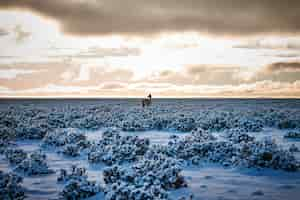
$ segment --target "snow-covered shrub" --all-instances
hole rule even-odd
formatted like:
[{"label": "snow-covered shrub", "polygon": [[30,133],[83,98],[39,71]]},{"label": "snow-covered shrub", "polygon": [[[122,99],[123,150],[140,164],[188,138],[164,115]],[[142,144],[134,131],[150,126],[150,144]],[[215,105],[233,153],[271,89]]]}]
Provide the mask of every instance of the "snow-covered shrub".
[{"label": "snow-covered shrub", "polygon": [[132,169],[134,170],[137,176],[142,177],[146,177],[142,180],[144,180],[144,182],[150,181],[147,183],[149,184],[158,180],[161,187],[165,189],[178,188],[186,186],[186,183],[183,176],[180,173],[182,169],[181,168],[182,163],[177,159],[171,158],[166,156],[162,154],[157,154],[155,155],[147,152],[142,160],[133,165]]},{"label": "snow-covered shrub", "polygon": [[291,131],[284,135],[285,138],[296,138],[300,139],[300,130],[299,132],[293,131]]},{"label": "snow-covered shrub", "polygon": [[38,124],[34,125],[23,124],[22,126],[18,126],[15,130],[16,130],[16,136],[17,138],[28,139],[41,139],[46,135],[47,131],[47,129],[43,128],[38,126]]},{"label": "snow-covered shrub", "polygon": [[46,155],[38,151],[31,153],[29,157],[25,159],[20,163],[18,164],[14,170],[18,172],[21,172],[29,176],[36,175],[47,174],[54,173],[54,171],[50,169],[46,161]]},{"label": "snow-covered shrub", "polygon": [[7,160],[8,160],[10,164],[15,165],[20,163],[27,158],[27,154],[24,150],[15,148],[10,148],[5,151],[5,156]]},{"label": "snow-covered shrub", "polygon": [[25,198],[25,195],[24,190],[21,185],[22,181],[22,177],[19,176],[11,173],[5,173],[0,170],[0,199],[3,200],[13,200],[11,199],[17,200],[21,200]]},{"label": "snow-covered shrub", "polygon": [[255,138],[252,136],[248,135],[246,130],[242,128],[231,128],[233,129],[229,129],[225,131],[226,137],[231,141],[236,144],[238,143],[245,142],[250,142],[254,141]]},{"label": "snow-covered shrub", "polygon": [[163,117],[153,117],[152,120],[152,128],[158,130],[163,130],[168,128],[172,122],[172,120],[166,117],[167,118]]},{"label": "snow-covered shrub", "polygon": [[11,142],[2,140],[0,138],[0,154],[4,154],[7,149],[11,144]]},{"label": "snow-covered shrub", "polygon": [[141,200],[145,200],[143,199],[152,200],[168,200],[168,192],[159,186],[155,185],[151,185],[147,187],[140,187],[136,185],[131,185],[130,183],[117,181],[117,182],[107,186],[105,189],[105,199],[108,200],[122,199]]},{"label": "snow-covered shrub", "polygon": [[212,145],[217,143],[215,140],[216,138],[208,132],[200,128],[198,128],[193,131],[191,135],[189,135],[182,139],[174,138],[169,141],[167,148],[163,148],[158,146],[155,147],[157,151],[157,149],[163,150],[165,154],[170,156],[175,157],[186,160],[189,160],[195,156],[202,157],[206,156],[208,151],[209,151],[213,148]]},{"label": "snow-covered shrub", "polygon": [[292,129],[297,128],[297,127],[299,123],[300,122],[292,119],[283,119],[279,121],[277,125],[279,127],[277,128],[284,129]]},{"label": "snow-covered shrub", "polygon": [[75,157],[79,155],[80,146],[76,144],[68,144],[64,146],[62,152],[64,154],[68,156],[70,156]]},{"label": "snow-covered shrub", "polygon": [[45,136],[42,141],[42,145],[44,146],[48,145],[53,146],[62,146],[66,144],[66,135],[68,134],[68,130],[66,129],[56,129],[56,130],[48,132]]},{"label": "snow-covered shrub", "polygon": [[186,137],[186,139],[191,140],[195,142],[206,142],[212,140],[216,140],[216,139],[210,132],[206,131],[201,128],[194,128],[196,129],[192,130],[191,135],[190,137]]},{"label": "snow-covered shrub", "polygon": [[86,173],[86,169],[85,168],[81,168],[74,166],[72,166],[72,168],[71,173],[68,173],[65,169],[61,169],[57,181],[64,184],[63,190],[60,192],[60,196],[64,199],[84,199],[95,195],[101,191],[101,188],[94,182],[87,179],[88,177]]},{"label": "snow-covered shrub", "polygon": [[263,123],[259,120],[250,120],[242,118],[239,121],[239,127],[245,129],[246,132],[257,132],[262,131],[263,127]]},{"label": "snow-covered shrub", "polygon": [[71,168],[71,173],[68,173],[67,170],[63,169],[60,170],[60,173],[57,179],[58,182],[64,182],[68,181],[72,179],[76,179],[80,180],[83,179],[87,179],[88,175],[87,177],[86,169],[82,167],[83,168],[73,165]]},{"label": "snow-covered shrub", "polygon": [[125,120],[127,121],[123,121],[122,124],[122,130],[125,131],[145,131],[146,129],[143,125],[142,121],[140,120]]},{"label": "snow-covered shrub", "polygon": [[43,146],[48,146],[46,145],[55,146],[63,146],[69,144],[73,144],[71,145],[78,144],[82,147],[88,146],[88,143],[85,135],[82,133],[76,130],[76,129],[69,128],[67,129],[57,129],[53,131],[47,133],[43,139],[42,144],[43,142]]},{"label": "snow-covered shrub", "polygon": [[299,152],[300,151],[298,147],[294,144],[293,144],[289,147],[289,151],[292,152]]},{"label": "snow-covered shrub", "polygon": [[143,159],[139,161],[131,167],[122,167],[117,165],[104,169],[103,174],[106,185],[105,190],[105,195],[106,199],[132,199],[136,200],[149,199],[168,199],[168,195],[167,191],[173,188],[178,188],[186,186],[186,183],[184,179],[180,174],[181,169],[180,164],[176,159],[170,158],[164,155],[160,154],[155,155],[151,154],[147,154]]},{"label": "snow-covered shrub", "polygon": [[194,118],[188,117],[186,117],[183,115],[179,117],[172,121],[170,125],[172,129],[174,129],[178,131],[185,132],[186,132],[190,131],[194,129],[196,125]]},{"label": "snow-covered shrub", "polygon": [[6,149],[11,145],[13,141],[16,137],[15,130],[12,128],[10,128],[6,126],[0,124],[0,154],[5,153]]},{"label": "snow-covered shrub", "polygon": [[136,136],[121,136],[117,131],[112,129],[107,129],[109,130],[104,131],[102,138],[99,142],[92,145],[88,154],[88,160],[93,163],[102,162],[108,165],[111,165],[116,163],[129,162],[136,160],[138,157],[143,155],[147,150],[149,146],[149,139],[141,139]]},{"label": "snow-covered shrub", "polygon": [[7,126],[1,125],[0,126],[0,141],[1,141],[5,142],[14,140],[16,137],[14,129],[6,127]]},{"label": "snow-covered shrub", "polygon": [[[208,125],[207,129],[210,130],[214,130],[219,131],[224,129],[228,127],[227,123],[228,123],[225,117],[226,116],[221,115],[223,116],[217,116],[210,119],[209,120],[207,124]],[[223,114],[222,112],[221,114]]]},{"label": "snow-covered shrub", "polygon": [[93,114],[89,114],[87,115],[83,118],[78,127],[81,128],[83,128],[91,130],[96,130],[104,126],[104,124],[101,120],[101,117]]},{"label": "snow-covered shrub", "polygon": [[176,139],[169,142],[168,146],[165,148],[160,147],[155,149],[156,152],[161,152],[169,156],[186,160],[189,160],[193,163],[197,164],[201,159],[213,162],[217,162],[225,166],[231,166],[240,165],[250,167],[264,167],[277,169],[281,169],[289,171],[294,171],[299,169],[299,163],[290,151],[282,149],[272,140],[256,141],[249,136],[238,132],[233,134],[237,136],[230,136],[232,141],[220,141],[208,140],[200,141],[195,138],[191,140],[191,136],[187,136],[181,140]]},{"label": "snow-covered shrub", "polygon": [[300,166],[298,161],[290,151],[282,149],[276,144],[274,140],[268,139],[266,139],[262,141],[252,142],[254,143],[245,144],[242,148],[241,154],[244,160],[245,161],[246,161],[248,166],[251,167],[255,166],[256,167],[265,167],[277,169],[282,169],[288,171],[294,171],[298,170]]}]

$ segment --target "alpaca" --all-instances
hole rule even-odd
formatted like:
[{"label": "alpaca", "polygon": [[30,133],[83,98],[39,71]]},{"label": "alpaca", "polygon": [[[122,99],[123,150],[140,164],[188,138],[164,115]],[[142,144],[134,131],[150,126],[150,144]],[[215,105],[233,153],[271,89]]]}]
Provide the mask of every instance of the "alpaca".
[{"label": "alpaca", "polygon": [[152,102],[152,97],[150,93],[147,98],[142,99],[142,107],[149,106],[150,106]]}]

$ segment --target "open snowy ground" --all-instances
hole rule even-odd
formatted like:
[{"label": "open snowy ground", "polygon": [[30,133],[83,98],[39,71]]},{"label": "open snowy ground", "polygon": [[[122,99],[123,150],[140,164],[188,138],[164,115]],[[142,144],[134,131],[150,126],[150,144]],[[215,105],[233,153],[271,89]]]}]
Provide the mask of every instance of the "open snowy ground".
[{"label": "open snowy ground", "polygon": [[[105,100],[2,100],[0,104],[1,114],[0,122],[1,140],[0,170],[6,173],[14,173],[24,178],[21,184],[24,191],[25,199],[56,199],[65,197],[61,192],[68,183],[56,181],[62,168],[70,172],[73,165],[86,168],[89,181],[94,181],[102,188],[93,195],[88,195],[90,199],[114,199],[110,195],[114,193],[124,196],[123,190],[141,188],[136,181],[132,182],[117,177],[117,181],[127,184],[116,190],[111,187],[114,183],[106,182],[102,171],[113,166],[119,166],[129,173],[134,165],[141,163],[144,159],[157,160],[152,156],[157,154],[162,155],[162,164],[169,158],[176,162],[180,162],[180,170],[174,174],[163,173],[163,179],[177,179],[171,184],[161,184],[161,190],[167,192],[169,196],[163,198],[177,199],[181,197],[199,199],[298,199],[300,192],[300,172],[299,168],[300,154],[300,138],[284,136],[291,132],[300,133],[300,100],[165,100],[155,100],[151,107],[142,109],[137,100],[110,100]],[[24,161],[16,164],[9,160],[10,156],[20,157],[21,154],[13,154],[7,149],[22,149],[28,156],[35,152],[40,151],[46,156],[47,167],[55,173],[36,174],[32,175],[16,170]],[[148,174],[138,175],[137,179],[147,183]],[[183,177],[186,185],[178,183],[179,174]],[[136,148],[146,148],[142,153],[136,153]],[[168,170],[173,169],[172,165],[162,169]],[[152,173],[158,173],[156,169],[162,168],[154,168]],[[65,151],[69,145],[71,150]],[[134,193],[137,200],[139,194]],[[81,144],[73,147],[76,142]],[[110,128],[114,129],[105,134]]]}]

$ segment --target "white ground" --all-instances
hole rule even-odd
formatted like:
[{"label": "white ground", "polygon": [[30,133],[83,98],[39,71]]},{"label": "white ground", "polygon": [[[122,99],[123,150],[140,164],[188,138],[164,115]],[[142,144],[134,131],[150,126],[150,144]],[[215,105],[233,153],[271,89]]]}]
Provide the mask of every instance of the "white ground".
[{"label": "white ground", "polygon": [[[182,138],[189,134],[189,130],[184,133],[177,130],[188,124],[179,120],[193,118],[198,125],[203,125],[203,121],[213,125],[218,123],[210,120],[217,118],[222,120],[223,113],[229,113],[233,115],[226,115],[223,119],[233,126],[235,122],[232,118],[247,120],[255,124],[260,118],[264,126],[263,131],[255,132],[247,132],[258,140],[268,137],[272,137],[286,150],[294,143],[300,150],[300,140],[294,139],[286,139],[282,136],[290,129],[278,129],[276,124],[286,119],[292,122],[296,121],[298,125],[295,130],[299,131],[300,113],[300,100],[201,100],[174,100],[170,103],[169,99],[155,102],[151,108],[143,110],[140,106],[138,100],[119,100],[85,101],[87,102],[63,100],[59,103],[45,100],[40,102],[0,102],[0,121],[4,125],[2,113],[7,113],[9,122],[13,117],[17,123],[22,125],[21,120],[23,120],[25,126],[32,126],[31,121],[47,125],[49,121],[54,124],[46,128],[55,128],[62,124],[51,121],[57,119],[63,121],[67,127],[80,127],[79,131],[83,131],[89,140],[93,141],[101,139],[103,129],[102,125],[108,127],[112,125],[123,128],[123,121],[127,122],[135,128],[135,122],[147,131],[121,132],[121,135],[135,135],[150,139],[150,144],[166,145],[171,135],[176,135]],[[276,199],[298,200],[300,196],[300,171],[294,172],[286,172],[282,170],[228,167],[224,167],[218,164],[201,162],[198,166],[190,165],[184,167],[182,173],[188,183],[188,187],[170,191],[170,196],[174,199],[192,194],[195,199],[215,200],[230,199],[235,200],[261,199],[265,200]],[[57,172],[54,174],[31,177],[25,177],[22,184],[26,190],[26,198],[31,200],[54,199],[58,197],[58,193],[62,190],[62,185],[58,184],[56,180],[60,169],[69,169],[73,165],[87,168],[89,178],[103,185],[102,171],[105,166],[104,164],[89,164],[86,155],[73,158],[56,153],[57,149],[43,149],[47,156],[47,162],[50,168]],[[41,140],[17,140],[16,145],[27,152],[32,152],[40,148]],[[171,119],[166,124],[162,124],[164,131],[157,131],[152,127],[148,128],[148,120],[156,122],[158,116],[165,120]],[[0,170],[7,172],[14,170],[7,160],[0,153]],[[222,132],[213,130],[212,134],[220,140],[226,140]],[[100,193],[89,199],[104,199],[104,194]],[[294,154],[298,161],[300,161],[300,152]],[[38,115],[30,111],[40,111]],[[271,129],[267,123],[272,124]],[[238,121],[238,125],[243,124]]]},{"label": "white ground", "polygon": [[[198,166],[188,166],[183,169],[183,173],[188,183],[188,188],[173,190],[170,196],[176,199],[181,196],[185,196],[188,194],[193,194],[195,199],[209,199],[213,200],[228,199],[244,200],[251,199],[280,199],[298,200],[300,195],[300,172],[286,172],[279,170],[265,169],[259,170],[255,169],[225,168],[217,164],[202,163]],[[58,197],[58,194],[62,186],[56,183],[57,173],[51,175],[32,177],[25,177],[23,184],[26,188],[27,199],[37,200],[42,199],[53,199]],[[78,166],[86,167],[88,170],[89,179],[94,180],[103,184],[102,175],[102,169],[106,166],[99,164],[89,164],[86,158],[82,157],[71,158],[55,152],[55,149],[46,149],[47,160],[51,169],[58,170],[62,168],[68,169],[74,164]],[[166,144],[170,135],[176,135],[183,137],[189,133],[158,131],[146,131],[144,132],[121,132],[125,135],[137,135],[141,137],[149,138],[151,144]],[[274,138],[284,146],[288,147],[292,143],[300,148],[300,140],[284,139],[283,136],[286,131],[275,129],[267,128],[263,131],[258,133],[253,133],[257,138],[270,137]],[[17,145],[28,152],[31,152],[40,148],[40,141],[18,141]],[[102,130],[96,131],[84,131],[90,141],[101,139]],[[0,159],[0,169],[6,171],[13,170],[4,159]],[[104,199],[104,195],[101,193],[90,199]],[[213,133],[221,139],[223,133]],[[300,152],[295,155],[300,158]]]}]

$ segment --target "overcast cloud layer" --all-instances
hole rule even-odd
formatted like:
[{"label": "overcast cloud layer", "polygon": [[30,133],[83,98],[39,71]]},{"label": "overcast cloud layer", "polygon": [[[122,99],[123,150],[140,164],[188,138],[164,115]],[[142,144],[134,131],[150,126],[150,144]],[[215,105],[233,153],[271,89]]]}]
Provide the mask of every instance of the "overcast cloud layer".
[{"label": "overcast cloud layer", "polygon": [[5,9],[13,9],[15,8],[28,9],[44,16],[57,20],[61,25],[63,31],[77,35],[93,35],[116,34],[151,34],[165,32],[197,31],[217,35],[243,36],[257,34],[300,34],[300,0],[192,0],[186,0],[182,1],[174,0],[113,0],[106,1],[102,0],[85,1],[77,0],[0,0],[0,8]]}]

